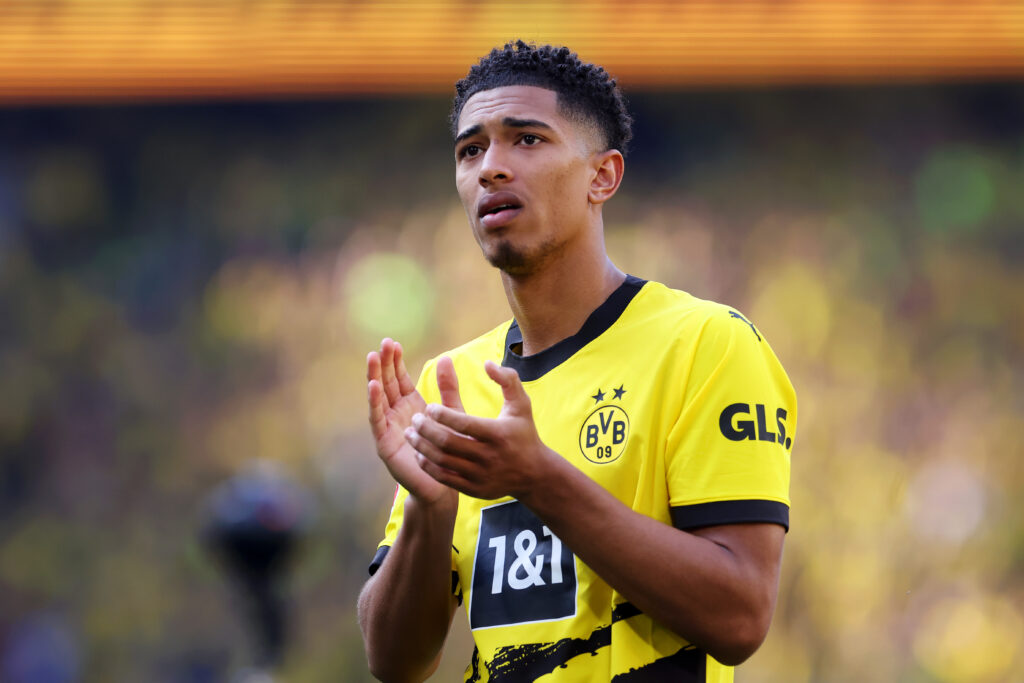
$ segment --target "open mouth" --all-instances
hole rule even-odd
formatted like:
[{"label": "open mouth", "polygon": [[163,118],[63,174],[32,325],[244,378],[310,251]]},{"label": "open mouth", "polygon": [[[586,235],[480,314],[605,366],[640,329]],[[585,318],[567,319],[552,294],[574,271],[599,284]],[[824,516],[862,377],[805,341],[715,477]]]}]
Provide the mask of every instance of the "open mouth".
[{"label": "open mouth", "polygon": [[483,214],[481,218],[481,223],[485,228],[492,229],[503,227],[513,220],[522,211],[522,207],[518,205],[503,205]]},{"label": "open mouth", "polygon": [[504,191],[484,196],[478,205],[478,214],[484,227],[493,228],[502,226],[517,216],[523,210],[523,202],[512,192]]},{"label": "open mouth", "polygon": [[503,211],[512,210],[522,208],[521,205],[516,204],[512,203],[507,203],[505,204],[501,204],[492,208],[488,210],[483,213],[484,216],[497,214]]}]

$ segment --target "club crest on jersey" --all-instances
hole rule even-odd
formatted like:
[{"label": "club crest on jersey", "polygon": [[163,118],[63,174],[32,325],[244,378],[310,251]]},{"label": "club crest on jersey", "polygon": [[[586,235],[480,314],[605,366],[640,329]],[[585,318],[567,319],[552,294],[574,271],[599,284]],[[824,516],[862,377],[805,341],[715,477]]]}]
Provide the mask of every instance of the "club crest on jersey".
[{"label": "club crest on jersey", "polygon": [[[613,462],[619,458],[625,449],[629,433],[629,418],[627,412],[619,405],[607,403],[593,410],[584,421],[579,434],[579,444],[581,452],[587,460],[596,464],[605,464]],[[626,391],[622,385],[617,389],[613,389],[614,395],[613,400],[621,400]],[[597,402],[604,400],[605,392],[599,389],[592,398]]]}]

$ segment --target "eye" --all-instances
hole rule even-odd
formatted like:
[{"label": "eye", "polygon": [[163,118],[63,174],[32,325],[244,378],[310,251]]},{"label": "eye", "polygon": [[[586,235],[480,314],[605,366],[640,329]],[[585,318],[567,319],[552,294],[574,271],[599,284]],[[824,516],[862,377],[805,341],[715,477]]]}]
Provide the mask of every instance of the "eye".
[{"label": "eye", "polygon": [[532,146],[542,141],[538,135],[528,133],[522,136],[521,141],[523,145]]},{"label": "eye", "polygon": [[482,150],[480,146],[475,144],[469,144],[459,149],[457,156],[459,159],[476,157]]}]

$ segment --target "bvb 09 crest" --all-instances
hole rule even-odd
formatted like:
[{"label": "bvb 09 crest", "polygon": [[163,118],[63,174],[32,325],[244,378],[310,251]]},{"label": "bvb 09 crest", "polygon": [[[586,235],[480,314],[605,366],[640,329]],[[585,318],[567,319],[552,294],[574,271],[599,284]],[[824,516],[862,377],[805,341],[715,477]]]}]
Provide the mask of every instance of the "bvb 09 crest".
[{"label": "bvb 09 crest", "polygon": [[604,405],[594,410],[584,421],[579,434],[579,443],[581,451],[586,459],[596,464],[606,464],[617,460],[624,451],[629,431],[629,418],[625,411],[617,405]]}]

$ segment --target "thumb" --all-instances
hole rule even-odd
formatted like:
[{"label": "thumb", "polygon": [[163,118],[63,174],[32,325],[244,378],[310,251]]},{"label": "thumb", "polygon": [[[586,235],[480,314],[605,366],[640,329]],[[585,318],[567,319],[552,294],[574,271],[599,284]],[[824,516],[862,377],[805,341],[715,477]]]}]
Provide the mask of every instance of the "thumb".
[{"label": "thumb", "polygon": [[515,369],[502,367],[492,361],[485,361],[485,370],[489,377],[501,387],[505,404],[501,412],[510,415],[531,415],[531,403]]},{"label": "thumb", "polygon": [[438,389],[440,393],[442,404],[447,407],[461,412],[465,412],[460,395],[457,375],[455,371],[453,361],[447,356],[443,356],[438,360],[436,372]]}]

